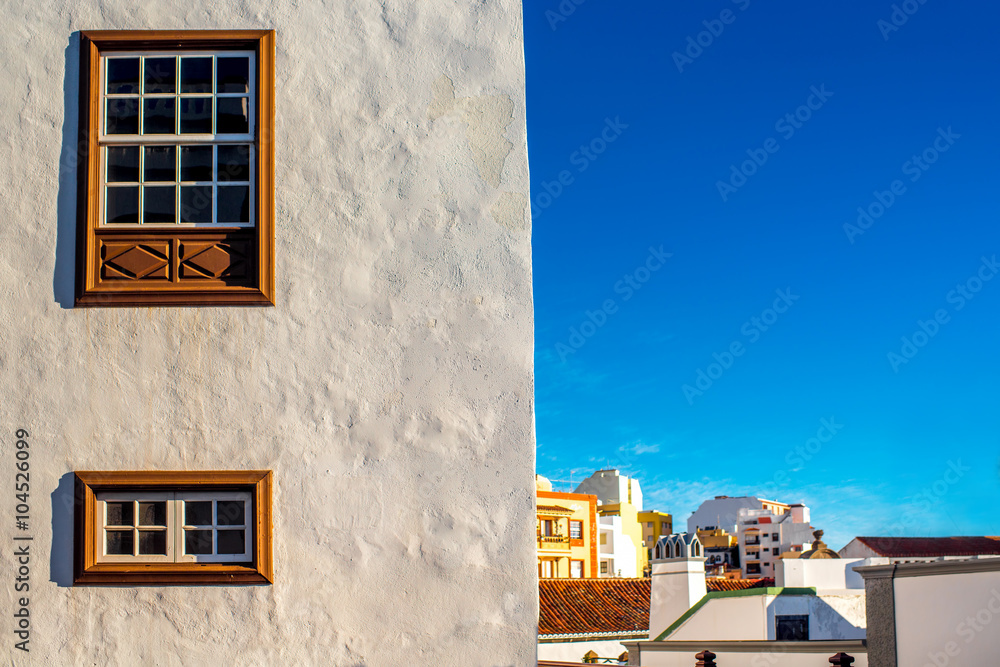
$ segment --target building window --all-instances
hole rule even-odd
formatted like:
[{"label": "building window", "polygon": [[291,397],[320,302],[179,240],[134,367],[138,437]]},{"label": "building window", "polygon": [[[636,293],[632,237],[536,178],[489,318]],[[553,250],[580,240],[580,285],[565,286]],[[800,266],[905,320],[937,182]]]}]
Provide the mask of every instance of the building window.
[{"label": "building window", "polygon": [[600,569],[600,574],[607,575],[609,571],[609,565],[608,561],[601,561],[599,565]]},{"label": "building window", "polygon": [[775,615],[775,637],[776,641],[809,641],[809,619],[808,615]]},{"label": "building window", "polygon": [[570,578],[583,578],[584,574],[584,562],[581,560],[572,560],[571,565]]},{"label": "building window", "polygon": [[253,526],[247,519],[252,516],[252,501],[250,492],[153,492],[136,490],[131,492],[105,492],[96,494],[96,562],[250,562],[252,558]]},{"label": "building window", "polygon": [[747,574],[761,574],[761,567],[759,563],[747,563],[746,566]]},{"label": "building window", "polygon": [[274,31],[100,31],[81,34],[82,79],[80,124],[82,156],[79,171],[77,306],[274,304],[274,186],[273,169]]},{"label": "building window", "polygon": [[571,520],[569,523],[570,538],[574,540],[583,540],[583,522],[579,521]]},{"label": "building window", "polygon": [[772,551],[772,555],[777,556],[779,553],[779,548],[773,548]]},{"label": "building window", "polygon": [[271,472],[265,471],[141,472],[76,472],[76,507],[75,584],[126,584],[271,583],[273,578],[271,548]]},{"label": "building window", "polygon": [[779,533],[775,533],[777,532],[773,533],[772,534],[772,540],[777,541],[779,541]]}]

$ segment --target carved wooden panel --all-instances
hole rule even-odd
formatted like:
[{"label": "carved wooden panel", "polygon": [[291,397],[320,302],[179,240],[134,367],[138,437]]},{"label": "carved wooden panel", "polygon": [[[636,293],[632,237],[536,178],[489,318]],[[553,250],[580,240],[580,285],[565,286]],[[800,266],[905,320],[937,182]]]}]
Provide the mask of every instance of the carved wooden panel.
[{"label": "carved wooden panel", "polygon": [[100,247],[101,281],[123,280],[128,281],[151,281],[166,282],[170,280],[170,242],[154,240],[149,242],[102,242]]},{"label": "carved wooden panel", "polygon": [[240,279],[247,277],[248,259],[247,261],[248,245],[247,241],[205,242],[180,241],[180,277],[182,281],[193,280],[213,280]]}]

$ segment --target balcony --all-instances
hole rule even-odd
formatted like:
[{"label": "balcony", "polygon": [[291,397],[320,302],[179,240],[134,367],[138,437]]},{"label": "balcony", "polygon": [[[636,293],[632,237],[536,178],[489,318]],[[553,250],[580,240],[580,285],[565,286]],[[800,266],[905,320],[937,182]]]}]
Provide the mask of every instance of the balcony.
[{"label": "balcony", "polygon": [[551,535],[551,536],[537,535],[538,550],[554,551],[570,551],[570,537],[561,535]]},{"label": "balcony", "polygon": [[749,546],[752,545],[760,545],[760,538],[756,535],[752,537],[748,535],[745,540],[745,544]]}]

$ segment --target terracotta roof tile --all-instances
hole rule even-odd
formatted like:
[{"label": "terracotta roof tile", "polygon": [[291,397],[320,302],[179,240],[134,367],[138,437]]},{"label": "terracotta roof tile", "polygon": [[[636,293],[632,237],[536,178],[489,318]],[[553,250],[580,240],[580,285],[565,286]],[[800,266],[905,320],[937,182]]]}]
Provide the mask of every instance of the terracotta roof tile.
[{"label": "terracotta roof tile", "polygon": [[633,579],[606,578],[602,579],[552,579],[539,581],[539,596],[540,606],[539,635],[604,633],[615,632],[648,632],[650,589],[650,579],[637,578]]},{"label": "terracotta roof tile", "polygon": [[735,591],[767,587],[773,587],[776,581],[772,578],[762,578],[758,579],[710,579],[706,580],[706,587],[708,592]]},{"label": "terracotta roof tile", "polygon": [[884,557],[929,557],[991,555],[1000,555],[1000,537],[982,536],[955,536],[953,537],[858,537],[857,539],[868,546],[876,553]]},{"label": "terracotta roof tile", "polygon": [[[612,633],[617,632],[648,632],[651,583],[650,578],[599,578],[595,579],[544,579],[539,581],[539,600],[540,604],[539,635]],[[774,578],[739,580],[710,579],[705,582],[708,592],[741,590],[773,586]]]}]

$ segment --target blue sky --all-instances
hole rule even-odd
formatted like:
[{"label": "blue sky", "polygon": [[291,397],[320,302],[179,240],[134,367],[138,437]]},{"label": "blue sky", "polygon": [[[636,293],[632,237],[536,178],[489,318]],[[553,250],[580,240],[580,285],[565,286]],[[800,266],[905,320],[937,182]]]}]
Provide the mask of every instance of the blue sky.
[{"label": "blue sky", "polygon": [[1000,284],[997,179],[1000,42],[995,37],[1000,8],[981,2],[865,2],[815,3],[714,0],[710,2],[612,3],[589,0],[526,0],[524,7],[532,200],[538,472],[556,480],[579,480],[600,467],[617,467],[641,480],[648,507],[672,512],[679,527],[702,500],[717,495],[761,494],[811,506],[813,522],[837,549],[856,535],[999,535],[1000,453]]}]

